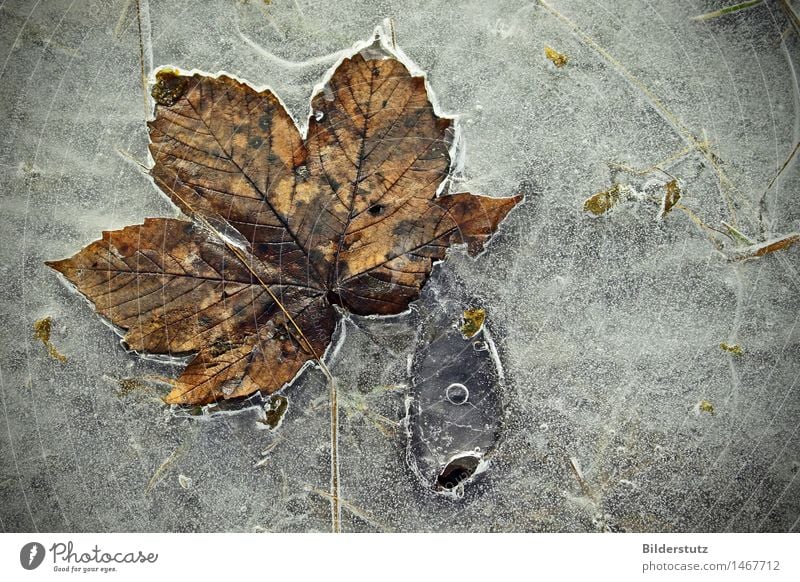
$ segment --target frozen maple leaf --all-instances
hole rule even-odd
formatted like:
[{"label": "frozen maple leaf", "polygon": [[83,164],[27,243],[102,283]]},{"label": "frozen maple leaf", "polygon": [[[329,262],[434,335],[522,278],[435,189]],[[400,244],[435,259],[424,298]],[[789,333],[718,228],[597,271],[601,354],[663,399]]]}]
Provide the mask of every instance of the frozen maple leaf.
[{"label": "frozen maple leaf", "polygon": [[98,313],[125,331],[124,341],[134,351],[158,354],[194,356],[165,399],[167,403],[198,404],[246,396],[258,391],[272,393],[292,381],[306,362],[321,358],[332,338],[338,317],[334,304],[355,314],[400,314],[419,294],[435,261],[444,259],[449,246],[464,243],[474,256],[522,196],[500,199],[461,193],[440,196],[437,192],[449,173],[452,120],[436,115],[422,77],[412,75],[400,61],[388,56],[373,58],[374,52],[345,59],[313,101],[306,139],[272,91],[259,91],[230,77],[186,76],[167,69],[158,73],[152,94],[157,103],[154,120],[149,123],[154,182],[194,221],[151,217],[142,224],[111,231],[70,258],[46,263],[69,279],[95,306]]}]

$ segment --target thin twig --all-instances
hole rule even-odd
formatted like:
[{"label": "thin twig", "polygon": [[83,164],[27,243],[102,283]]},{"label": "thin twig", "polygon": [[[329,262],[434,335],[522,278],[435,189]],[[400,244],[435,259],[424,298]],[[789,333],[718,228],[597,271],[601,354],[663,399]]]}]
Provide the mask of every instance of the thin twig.
[{"label": "thin twig", "polygon": [[781,0],[780,5],[790,22],[791,26],[796,33],[800,32],[800,17],[791,5],[788,0]]},{"label": "thin twig", "polygon": [[147,75],[145,61],[144,43],[143,38],[142,18],[140,0],[136,1],[137,22],[139,37],[140,74],[143,91],[143,98],[145,121],[148,117],[150,108],[149,105],[147,87]]},{"label": "thin twig", "polygon": [[765,235],[765,229],[763,219],[764,215],[766,212],[766,196],[779,177],[785,169],[791,162],[800,148],[800,142],[798,142],[793,149],[782,165],[764,189],[759,198],[759,223],[762,239]]},{"label": "thin twig", "polygon": [[[342,499],[340,504],[350,512],[350,513],[368,523],[383,532],[387,532],[391,530],[384,524],[377,521],[365,510],[357,506],[348,500]],[[326,498],[331,498],[331,494],[322,490],[313,487],[308,489],[308,491]]]},{"label": "thin twig", "polygon": [[586,481],[583,475],[579,465],[578,460],[574,457],[570,457],[569,462],[575,476],[585,496],[591,499],[596,501],[595,496],[591,488]]},{"label": "thin twig", "polygon": [[[684,156],[697,149],[698,146],[690,145],[643,169],[637,169],[618,162],[608,162],[609,167],[623,171],[631,175],[640,176],[648,175],[656,171],[671,175],[662,168],[668,167]],[[710,144],[705,140],[698,145],[701,147],[710,147]]]},{"label": "thin twig", "polygon": [[126,0],[125,4],[119,17],[116,25],[114,31],[114,36],[119,37],[121,33],[122,29],[125,24],[126,18],[128,14],[132,0]]},{"label": "thin twig", "polygon": [[138,160],[130,153],[125,150],[120,149],[119,147],[114,147],[115,151],[122,157],[127,160],[133,163],[145,174],[149,174],[150,170],[145,164]]},{"label": "thin twig", "polygon": [[691,20],[696,21],[704,21],[713,19],[724,15],[754,7],[762,3],[764,0],[751,0],[723,8],[719,10],[692,17]]},{"label": "thin twig", "polygon": [[183,444],[176,449],[161,463],[152,476],[145,489],[145,493],[149,493],[156,484],[161,481],[166,470],[182,456],[186,448],[186,444]]}]

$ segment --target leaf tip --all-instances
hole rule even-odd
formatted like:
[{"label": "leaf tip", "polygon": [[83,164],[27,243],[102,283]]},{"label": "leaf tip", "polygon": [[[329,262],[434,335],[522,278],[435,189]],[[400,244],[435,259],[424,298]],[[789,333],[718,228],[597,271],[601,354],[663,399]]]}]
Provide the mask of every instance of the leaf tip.
[{"label": "leaf tip", "polygon": [[166,396],[162,397],[162,401],[166,404],[170,405],[175,404],[187,404],[183,397],[183,391],[178,388],[174,388],[171,392],[169,392]]},{"label": "leaf tip", "polygon": [[44,261],[44,265],[58,272],[63,274],[66,270],[66,266],[69,260],[70,259],[63,259],[59,260],[52,260]]},{"label": "leaf tip", "polygon": [[524,193],[520,193],[516,195],[505,199],[500,199],[505,201],[499,213],[499,217],[495,226],[493,230],[496,229],[500,222],[504,220],[512,210],[525,201],[526,197]]}]

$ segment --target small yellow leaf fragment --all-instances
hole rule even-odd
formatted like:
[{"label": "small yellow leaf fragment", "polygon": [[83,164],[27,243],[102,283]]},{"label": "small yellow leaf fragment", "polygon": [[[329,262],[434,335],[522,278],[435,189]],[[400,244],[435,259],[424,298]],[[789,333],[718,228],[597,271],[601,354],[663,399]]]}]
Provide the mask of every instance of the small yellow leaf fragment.
[{"label": "small yellow leaf fragment", "polygon": [[52,324],[52,320],[50,316],[37,320],[34,324],[34,329],[36,337],[44,343],[49,342],[51,331]]},{"label": "small yellow leaf fragment", "polygon": [[568,63],[569,57],[566,55],[557,51],[549,46],[545,46],[544,51],[546,58],[552,62],[557,68],[562,68]]},{"label": "small yellow leaf fragment", "polygon": [[714,414],[714,408],[712,404],[709,400],[703,399],[698,404],[698,411],[710,414]]},{"label": "small yellow leaf fragment", "polygon": [[59,352],[55,347],[50,340],[52,325],[52,318],[50,316],[37,320],[34,324],[35,337],[41,341],[47,348],[49,355],[53,358],[63,363],[67,361],[67,357]]},{"label": "small yellow leaf fragment", "polygon": [[598,192],[585,200],[583,207],[584,211],[590,212],[595,215],[601,215],[607,212],[617,204],[621,198],[622,188],[621,184],[615,184],[612,188]]},{"label": "small yellow leaf fragment", "polygon": [[729,352],[735,355],[740,356],[744,354],[742,347],[738,344],[730,344],[726,342],[723,342],[718,345],[723,350]]},{"label": "small yellow leaf fragment", "polygon": [[460,331],[465,338],[470,338],[475,336],[482,328],[484,324],[486,316],[486,311],[482,308],[471,308],[464,310],[460,327]]},{"label": "small yellow leaf fragment", "polygon": [[681,189],[676,179],[673,179],[665,185],[665,193],[663,197],[659,214],[659,219],[663,219],[678,202],[681,198]]}]

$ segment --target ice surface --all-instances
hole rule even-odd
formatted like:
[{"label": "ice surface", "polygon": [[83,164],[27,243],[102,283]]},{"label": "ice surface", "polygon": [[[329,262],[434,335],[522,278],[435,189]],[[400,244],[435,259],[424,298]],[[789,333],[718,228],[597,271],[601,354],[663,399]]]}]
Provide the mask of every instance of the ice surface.
[{"label": "ice surface", "polygon": [[[689,17],[719,8],[720,2],[433,1],[349,0],[39,2],[11,1],[0,6],[0,197],[0,528],[9,531],[327,531],[331,527],[328,388],[321,371],[311,369],[286,393],[290,403],[277,430],[264,430],[264,406],[212,415],[175,415],[159,401],[177,368],[129,355],[91,309],[42,263],[72,254],[107,230],[177,213],[141,170],[147,164],[145,120],[152,110],[141,83],[158,65],[225,72],[274,89],[300,123],[308,117],[310,92],[341,55],[391,17],[397,44],[425,73],[443,111],[458,116],[465,158],[458,189],[491,196],[528,195],[477,261],[458,251],[434,271],[433,286],[456,277],[455,301],[478,301],[485,309],[505,372],[503,438],[488,470],[457,501],[424,488],[405,463],[404,396],[410,383],[406,363],[417,347],[413,317],[351,318],[343,324],[344,339],[328,363],[339,387],[342,529],[349,531],[543,531],[645,530],[784,531],[800,528],[799,245],[744,262],[728,260],[738,247],[721,222],[730,224],[757,244],[800,230],[800,165],[796,159],[769,185],[800,139],[799,38],[782,2],[767,1],[748,10],[699,23]],[[634,194],[598,218],[583,212],[584,199],[619,182]],[[34,336],[33,323],[52,316],[51,341],[69,360],[60,364]],[[681,183],[681,205],[657,221],[664,185],[674,177]],[[568,65],[557,69],[543,54],[545,45],[569,56]],[[719,348],[722,342],[742,346],[741,356]]]}]

